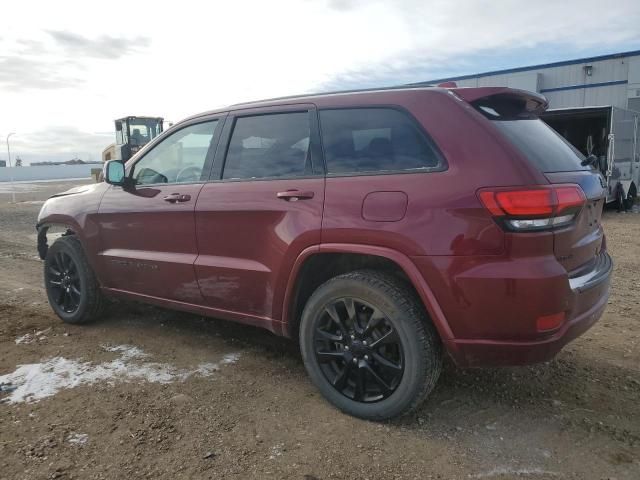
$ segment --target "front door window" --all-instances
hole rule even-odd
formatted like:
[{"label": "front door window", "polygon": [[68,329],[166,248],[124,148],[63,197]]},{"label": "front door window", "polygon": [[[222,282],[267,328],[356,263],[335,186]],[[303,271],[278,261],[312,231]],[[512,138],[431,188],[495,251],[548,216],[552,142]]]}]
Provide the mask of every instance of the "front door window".
[{"label": "front door window", "polygon": [[208,151],[218,124],[218,120],[188,126],[176,132],[157,145],[135,164],[132,173],[132,177],[137,185],[188,183],[197,182],[204,179],[209,173],[204,171]]}]

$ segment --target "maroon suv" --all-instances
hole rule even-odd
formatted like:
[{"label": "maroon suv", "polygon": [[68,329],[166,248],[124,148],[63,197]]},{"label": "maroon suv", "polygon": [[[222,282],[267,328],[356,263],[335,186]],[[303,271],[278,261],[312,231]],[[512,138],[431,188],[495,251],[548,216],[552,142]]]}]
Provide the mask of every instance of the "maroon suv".
[{"label": "maroon suv", "polygon": [[[363,418],[384,419],[411,411],[431,392],[439,376],[444,349],[461,366],[514,365],[547,360],[598,320],[606,306],[612,266],[600,221],[605,196],[603,179],[590,162],[535,116],[548,106],[544,96],[505,88],[402,88],[285,98],[239,105],[190,117],[151,142],[125,164],[115,161],[105,164],[105,182],[76,188],[47,200],[38,217],[39,253],[45,261],[45,283],[51,307],[67,323],[86,323],[100,314],[104,296],[118,296],[258,326],[299,340],[308,374],[324,396],[341,410]],[[47,247],[47,229],[64,226],[67,233]]]}]

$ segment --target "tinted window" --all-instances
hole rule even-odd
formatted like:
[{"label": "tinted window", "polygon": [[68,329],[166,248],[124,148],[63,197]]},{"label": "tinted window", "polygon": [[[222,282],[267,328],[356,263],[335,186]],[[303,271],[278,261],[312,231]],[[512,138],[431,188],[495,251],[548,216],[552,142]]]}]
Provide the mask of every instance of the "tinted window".
[{"label": "tinted window", "polygon": [[415,170],[429,170],[442,166],[441,159],[431,143],[407,114],[393,109],[385,108],[362,108],[358,109],[347,109],[325,110],[320,112],[322,134],[328,173],[332,174],[364,172]]},{"label": "tinted window", "polygon": [[550,172],[587,170],[591,167],[581,165],[584,156],[554,130],[534,115],[528,111],[524,100],[511,98],[486,98],[473,103],[475,108],[493,123],[515,147],[519,150],[542,172]]},{"label": "tinted window", "polygon": [[562,137],[540,119],[520,119],[518,120],[498,120],[493,123],[509,140],[517,148],[542,172],[551,172],[587,170],[591,167],[581,165],[584,156],[579,152]]},{"label": "tinted window", "polygon": [[189,126],[175,132],[156,146],[135,164],[133,172],[133,177],[137,184],[176,183],[184,183],[200,181],[209,148],[218,122],[214,121]]},{"label": "tinted window", "polygon": [[273,177],[289,177],[300,176],[311,173],[311,167],[309,149],[310,128],[308,111],[292,113],[274,114],[237,118],[230,141],[223,172],[223,179],[249,179]]}]

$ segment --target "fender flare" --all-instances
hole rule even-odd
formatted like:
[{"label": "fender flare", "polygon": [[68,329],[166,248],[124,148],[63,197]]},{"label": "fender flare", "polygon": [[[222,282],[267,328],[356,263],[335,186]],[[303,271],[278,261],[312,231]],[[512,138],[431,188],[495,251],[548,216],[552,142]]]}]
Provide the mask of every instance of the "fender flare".
[{"label": "fender flare", "polygon": [[301,267],[310,256],[320,253],[349,253],[371,255],[385,258],[395,263],[408,277],[419,296],[443,342],[453,339],[453,335],[445,316],[436,299],[431,289],[411,259],[402,253],[389,248],[363,244],[328,243],[309,247],[302,251],[294,263],[287,284],[282,312],[282,335],[288,335],[291,312],[291,301],[294,293]]}]

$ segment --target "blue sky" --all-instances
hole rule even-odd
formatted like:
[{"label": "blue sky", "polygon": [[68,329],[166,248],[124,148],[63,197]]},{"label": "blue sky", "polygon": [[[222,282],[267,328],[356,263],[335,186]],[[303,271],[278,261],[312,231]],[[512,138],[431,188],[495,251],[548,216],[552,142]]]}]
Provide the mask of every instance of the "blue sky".
[{"label": "blue sky", "polygon": [[533,48],[525,48],[516,50],[479,52],[468,58],[461,59],[460,64],[444,66],[441,70],[430,70],[430,77],[423,80],[426,81],[506,69],[551,63],[623,52],[640,50],[640,42],[633,42],[628,44],[624,43],[616,46],[614,51],[610,48],[590,48],[586,49],[566,47],[560,51],[557,45],[539,45]]},{"label": "blue sky", "polygon": [[64,160],[74,157],[97,160],[103,148],[113,141],[113,119],[129,115],[162,116],[174,122],[198,112],[243,101],[309,92],[401,84],[500,69],[640,49],[640,0],[609,0],[604,7],[601,0],[455,0],[292,0],[213,2],[181,0],[178,8],[125,0],[97,0],[90,2],[75,0],[23,0],[3,5],[3,28],[0,33],[0,138],[13,131],[12,150],[25,161]]},{"label": "blue sky", "polygon": [[438,81],[461,76],[470,75],[521,67],[525,67],[565,61],[640,50],[640,40],[636,42],[623,42],[612,47],[577,48],[563,45],[561,49],[557,44],[546,45],[542,44],[532,47],[513,49],[496,49],[475,51],[472,55],[455,56],[440,63],[424,63],[418,62],[413,66],[390,72],[379,73],[375,71],[360,72],[356,75],[350,73],[344,76],[338,75],[331,81],[322,86],[329,90],[352,89],[408,84],[412,83]]}]

